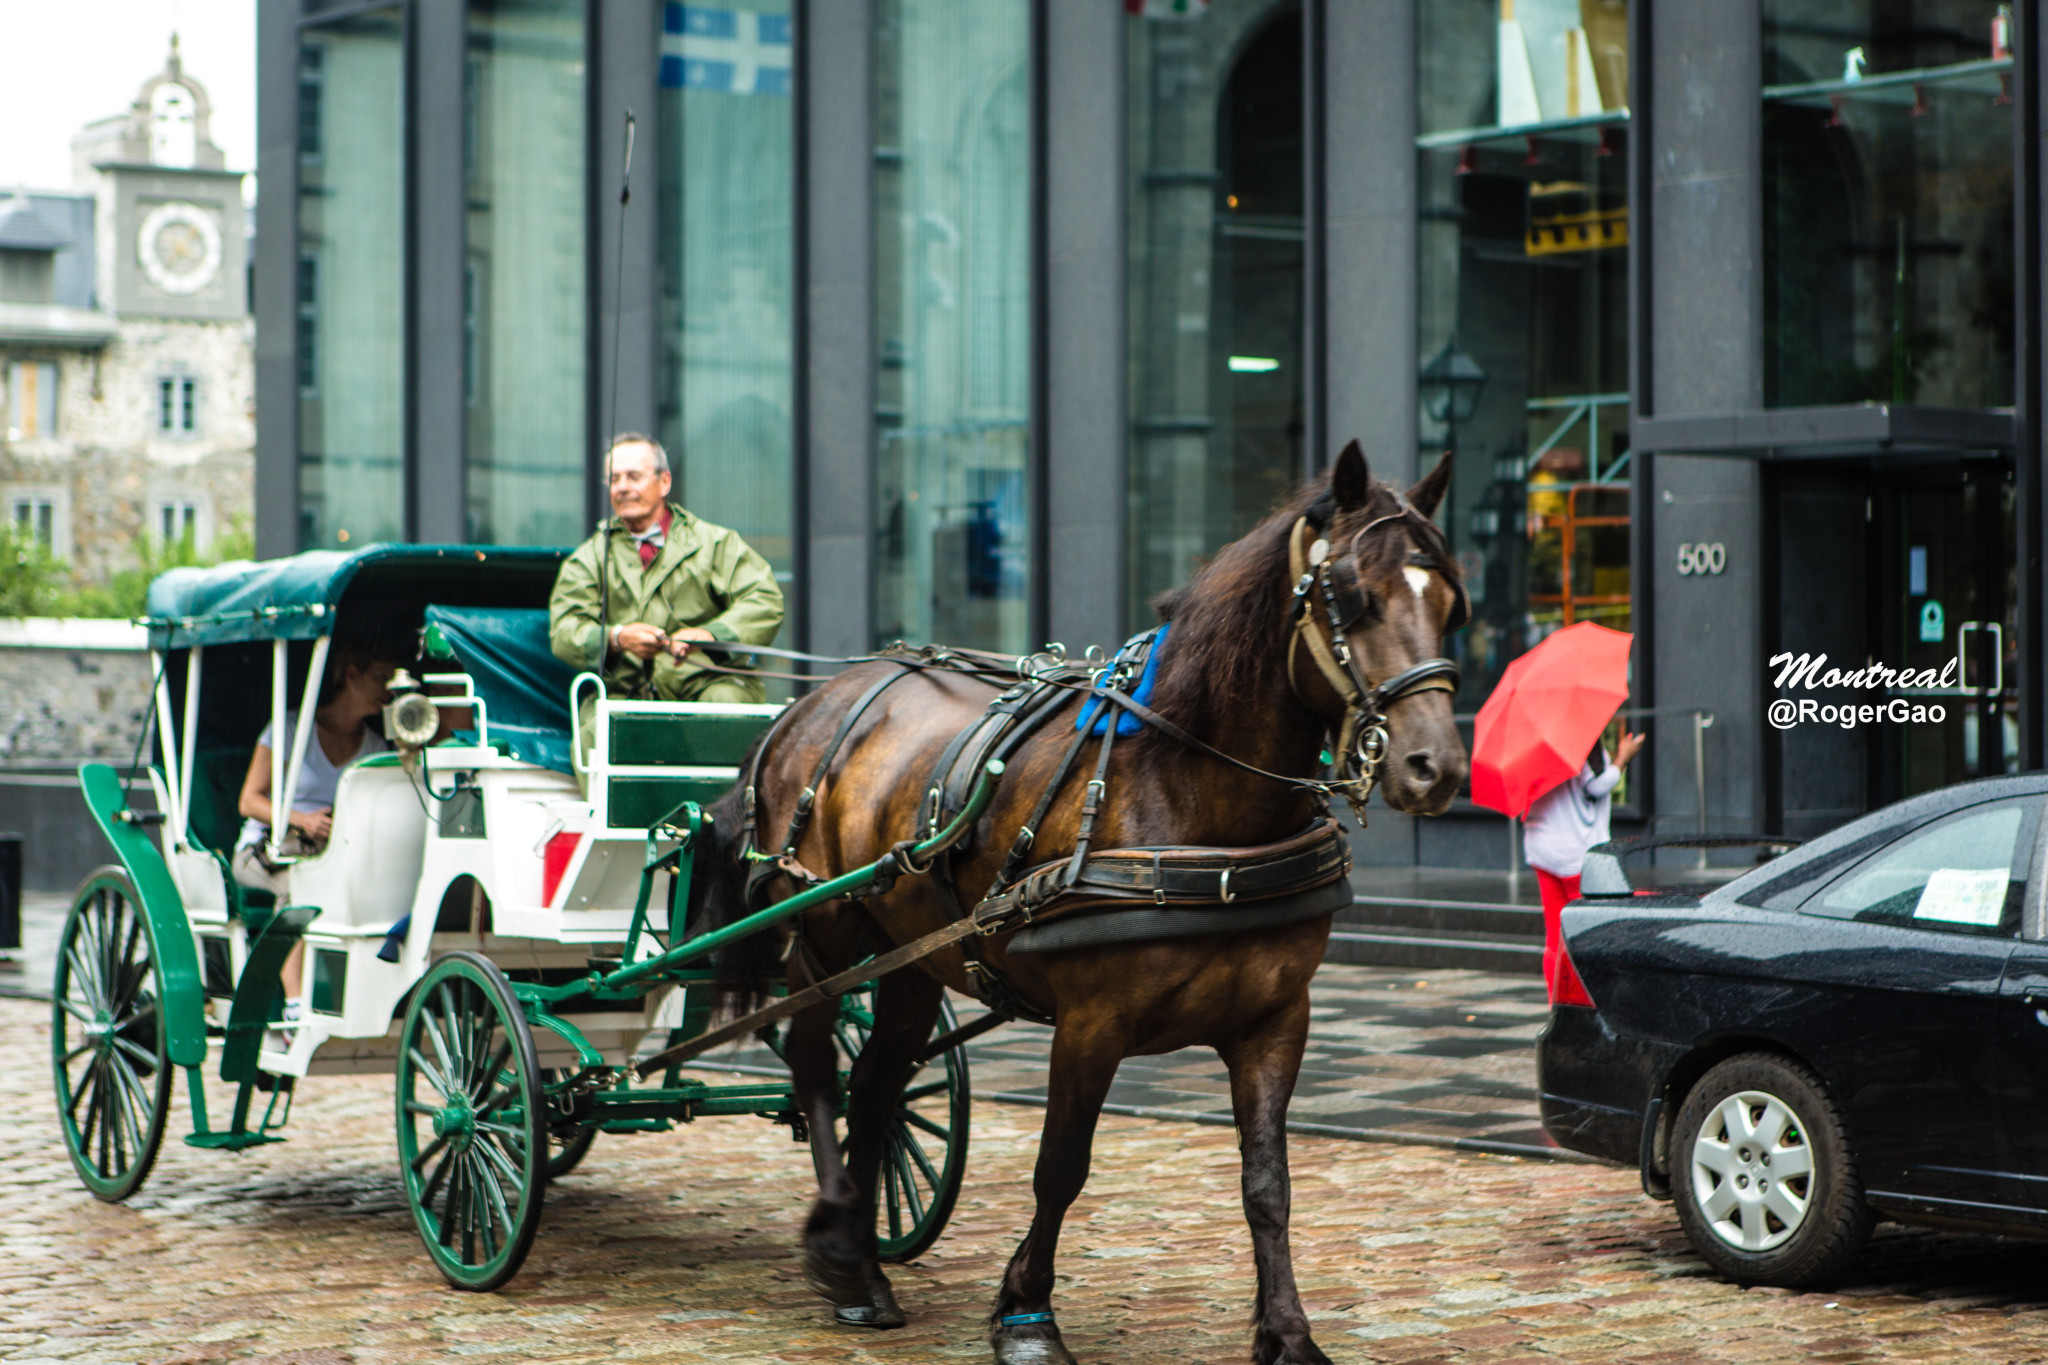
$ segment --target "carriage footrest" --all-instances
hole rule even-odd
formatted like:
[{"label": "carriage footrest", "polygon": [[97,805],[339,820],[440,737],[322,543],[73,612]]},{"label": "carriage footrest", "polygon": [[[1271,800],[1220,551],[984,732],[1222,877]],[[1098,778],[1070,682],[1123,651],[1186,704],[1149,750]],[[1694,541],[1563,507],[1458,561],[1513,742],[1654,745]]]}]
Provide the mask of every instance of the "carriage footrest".
[{"label": "carriage footrest", "polygon": [[283,1142],[288,1139],[269,1133],[250,1131],[230,1131],[197,1132],[186,1135],[184,1141],[187,1145],[203,1149],[220,1150],[239,1150],[258,1145]]}]

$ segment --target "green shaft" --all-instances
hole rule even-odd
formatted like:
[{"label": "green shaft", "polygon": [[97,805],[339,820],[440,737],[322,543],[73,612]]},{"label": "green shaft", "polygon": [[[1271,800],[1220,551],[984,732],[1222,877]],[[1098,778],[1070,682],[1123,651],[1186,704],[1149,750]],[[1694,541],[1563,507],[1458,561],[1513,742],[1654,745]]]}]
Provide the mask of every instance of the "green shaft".
[{"label": "green shaft", "polygon": [[[604,976],[599,988],[615,989],[712,953],[733,942],[779,922],[820,903],[843,896],[861,894],[875,883],[878,872],[893,860],[891,854],[873,863],[811,888],[717,930],[679,944],[663,954]],[[943,830],[912,848],[912,857],[921,863],[957,842],[986,810],[1004,766],[1000,760],[990,760],[979,777],[964,808]]]}]

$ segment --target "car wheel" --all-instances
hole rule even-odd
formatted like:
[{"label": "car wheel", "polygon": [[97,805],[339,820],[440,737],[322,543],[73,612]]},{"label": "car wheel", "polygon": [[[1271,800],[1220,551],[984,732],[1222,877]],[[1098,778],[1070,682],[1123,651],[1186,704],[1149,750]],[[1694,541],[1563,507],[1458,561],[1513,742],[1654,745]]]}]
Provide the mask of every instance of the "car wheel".
[{"label": "car wheel", "polygon": [[1671,1142],[1672,1186],[1681,1223],[1694,1249],[1718,1271],[1738,1283],[1796,1287],[1818,1284],[1843,1272],[1857,1257],[1875,1221],[1866,1203],[1840,1113],[1817,1076],[1800,1064],[1770,1055],[1750,1054],[1729,1059],[1712,1068],[1689,1092],[1676,1123]]}]

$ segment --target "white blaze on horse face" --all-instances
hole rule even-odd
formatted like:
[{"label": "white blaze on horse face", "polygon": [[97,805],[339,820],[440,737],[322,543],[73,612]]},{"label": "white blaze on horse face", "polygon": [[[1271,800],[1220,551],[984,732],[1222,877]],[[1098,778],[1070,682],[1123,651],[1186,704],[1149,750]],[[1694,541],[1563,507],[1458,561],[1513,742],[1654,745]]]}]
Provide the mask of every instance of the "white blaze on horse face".
[{"label": "white blaze on horse face", "polygon": [[1430,572],[1415,566],[1403,566],[1403,574],[1413,593],[1419,598],[1424,596],[1430,581]]}]

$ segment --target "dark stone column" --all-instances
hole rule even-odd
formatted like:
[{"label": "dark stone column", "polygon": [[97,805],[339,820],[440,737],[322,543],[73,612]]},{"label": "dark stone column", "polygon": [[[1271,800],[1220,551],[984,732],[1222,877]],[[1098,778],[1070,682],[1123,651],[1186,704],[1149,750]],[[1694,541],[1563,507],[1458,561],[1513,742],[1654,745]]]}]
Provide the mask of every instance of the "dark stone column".
[{"label": "dark stone column", "polygon": [[[609,510],[602,486],[602,457],[615,430],[657,431],[659,261],[657,236],[660,141],[659,88],[662,16],[661,0],[610,0],[594,9],[590,149],[591,235],[589,407],[589,519],[593,524]],[[622,273],[620,184],[627,112],[636,118],[630,201],[625,208]]]},{"label": "dark stone column", "polygon": [[1042,456],[1047,472],[1045,563],[1033,569],[1046,585],[1048,636],[1077,652],[1090,643],[1110,647],[1123,638],[1126,422],[1124,184],[1123,110],[1126,19],[1120,7],[1093,0],[1047,0],[1044,105],[1039,123],[1045,143],[1045,206],[1043,375],[1034,377],[1046,390]]},{"label": "dark stone column", "polygon": [[411,419],[407,529],[409,538],[428,543],[460,543],[467,540],[466,439],[463,368],[467,201],[464,104],[467,16],[464,0],[424,0],[412,9],[409,89],[413,143],[409,193],[411,252],[412,350],[407,363]]},{"label": "dark stone column", "polygon": [[260,0],[257,12],[258,82],[258,182],[271,189],[258,200],[253,306],[256,320],[256,439],[254,509],[257,554],[268,559],[298,551],[297,232],[297,80],[299,0]]},{"label": "dark stone column", "polygon": [[[1754,409],[1762,406],[1761,23],[1758,0],[1703,6],[1683,0],[1649,0],[1647,125],[1633,132],[1648,139],[1649,201],[1636,207],[1651,219],[1648,285],[1653,305],[1647,347],[1657,415]],[[1655,618],[1657,707],[1709,707],[1716,717],[1704,743],[1709,832],[1748,832],[1764,820],[1762,744],[1764,565],[1759,469],[1754,461],[1657,455],[1649,494],[1655,501],[1646,599]],[[1656,806],[1659,832],[1690,832],[1698,823],[1691,725],[1686,717],[1665,717],[1654,726]],[[1679,576],[1677,546],[1705,541],[1725,544],[1727,569],[1719,575]]]},{"label": "dark stone column", "polygon": [[799,413],[796,474],[806,560],[800,571],[805,647],[826,654],[860,653],[872,646],[874,396],[873,7],[869,0],[809,0],[798,13],[799,115],[798,181]]}]

